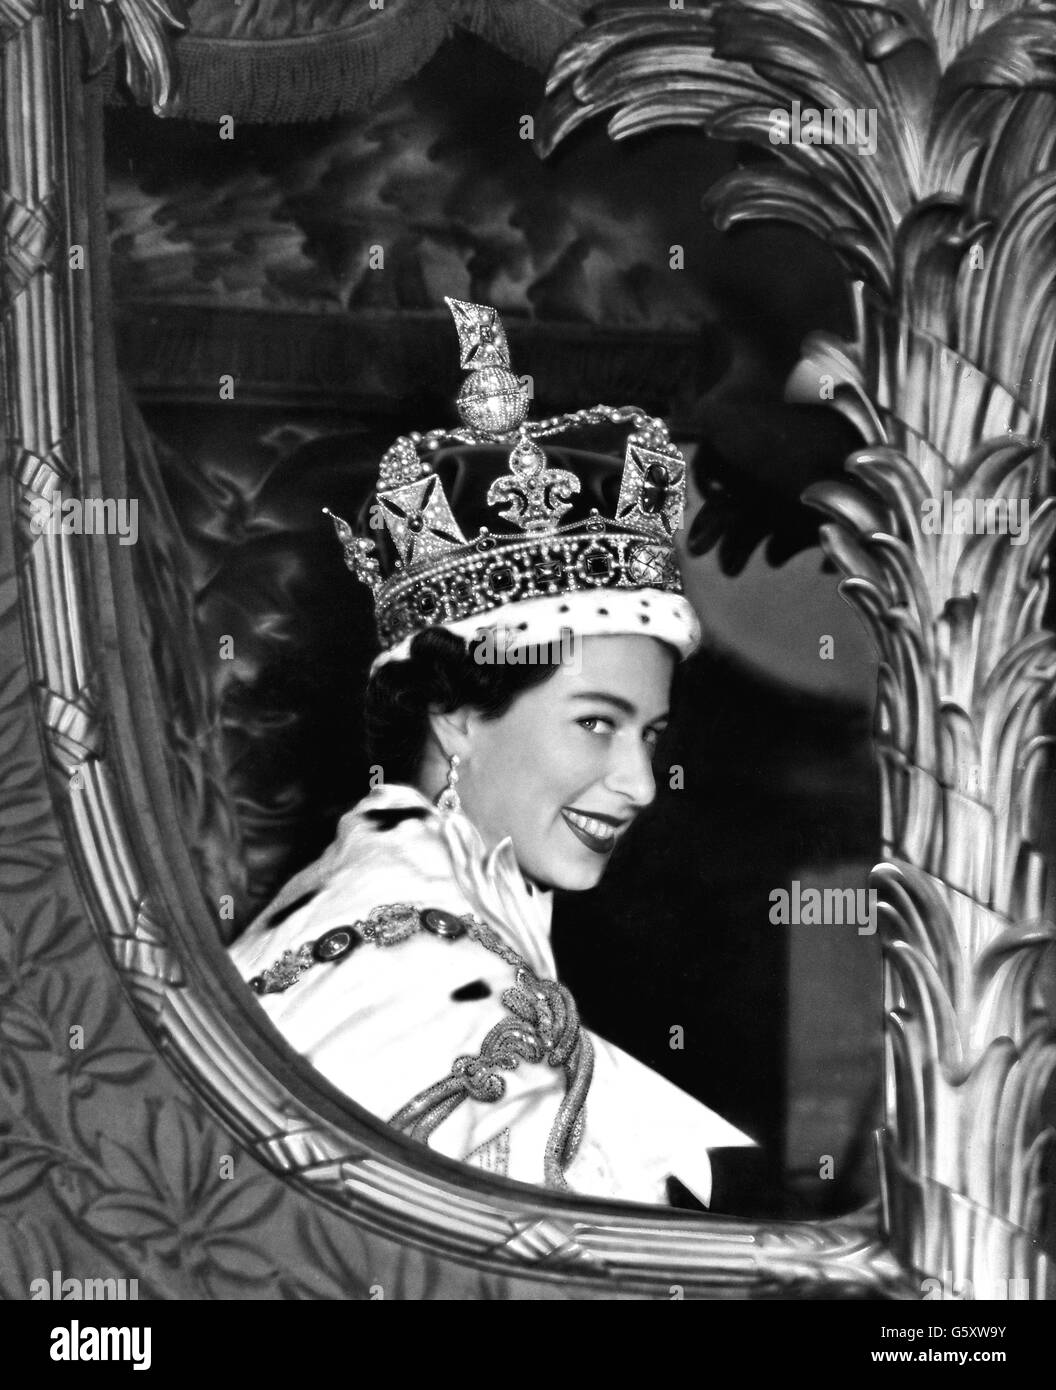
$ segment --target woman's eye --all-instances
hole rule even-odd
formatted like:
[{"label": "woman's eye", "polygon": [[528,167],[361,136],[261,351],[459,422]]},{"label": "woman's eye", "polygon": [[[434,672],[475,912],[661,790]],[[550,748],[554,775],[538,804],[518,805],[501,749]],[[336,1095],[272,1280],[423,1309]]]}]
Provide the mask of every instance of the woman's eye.
[{"label": "woman's eye", "polygon": [[604,725],[609,727],[606,731],[611,731],[614,727],[613,721],[603,716],[589,716],[579,720],[578,723],[589,732],[596,732],[593,726]]}]

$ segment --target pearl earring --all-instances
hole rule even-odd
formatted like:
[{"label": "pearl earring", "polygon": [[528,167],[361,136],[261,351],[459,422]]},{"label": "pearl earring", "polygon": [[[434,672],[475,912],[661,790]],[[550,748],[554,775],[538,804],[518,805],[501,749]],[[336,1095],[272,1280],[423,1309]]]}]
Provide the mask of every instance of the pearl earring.
[{"label": "pearl earring", "polygon": [[461,760],[460,755],[452,754],[448,758],[449,764],[445,786],[438,796],[435,803],[438,809],[447,812],[460,812],[462,807],[456,784],[459,780],[459,774],[457,770]]}]

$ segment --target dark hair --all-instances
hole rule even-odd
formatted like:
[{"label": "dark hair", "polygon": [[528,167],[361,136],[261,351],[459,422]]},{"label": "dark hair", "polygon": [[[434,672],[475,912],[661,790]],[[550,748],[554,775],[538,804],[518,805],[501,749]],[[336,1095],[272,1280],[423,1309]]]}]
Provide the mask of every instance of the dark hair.
[{"label": "dark hair", "polygon": [[386,782],[413,784],[419,773],[429,733],[428,715],[433,706],[445,714],[465,705],[478,711],[487,719],[501,718],[517,696],[553,677],[562,659],[559,643],[540,648],[541,661],[512,664],[477,660],[476,645],[439,626],[418,633],[412,641],[408,659],[390,661],[381,666],[368,683],[364,701],[365,742],[368,762],[383,767]]}]

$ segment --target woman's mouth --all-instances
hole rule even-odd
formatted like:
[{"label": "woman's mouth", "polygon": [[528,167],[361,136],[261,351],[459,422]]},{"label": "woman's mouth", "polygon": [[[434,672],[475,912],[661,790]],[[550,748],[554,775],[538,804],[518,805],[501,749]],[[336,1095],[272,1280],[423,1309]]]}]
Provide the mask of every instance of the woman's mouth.
[{"label": "woman's mouth", "polygon": [[561,814],[566,824],[574,835],[585,845],[594,852],[600,854],[609,854],[615,846],[617,836],[613,827],[604,820],[562,807]]}]

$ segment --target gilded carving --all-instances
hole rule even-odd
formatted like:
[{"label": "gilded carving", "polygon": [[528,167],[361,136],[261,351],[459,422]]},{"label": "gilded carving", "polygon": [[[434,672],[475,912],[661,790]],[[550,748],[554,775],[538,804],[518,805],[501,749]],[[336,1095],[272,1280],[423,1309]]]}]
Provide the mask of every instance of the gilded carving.
[{"label": "gilded carving", "polygon": [[1044,623],[1054,511],[1051,456],[1044,435],[1056,318],[1052,258],[1056,78],[1051,65],[1052,13],[1024,4],[858,4],[800,0],[786,8],[747,0],[669,13],[639,5],[602,20],[564,51],[551,74],[547,144],[551,147],[589,116],[605,110],[614,139],[673,123],[701,126],[717,138],[753,141],[773,151],[777,162],[736,172],[713,189],[709,199],[721,225],[775,216],[807,228],[831,244],[851,281],[857,331],[852,343],[817,334],[787,386],[791,400],[831,403],[857,426],[865,446],[847,461],[848,481],[815,486],[807,497],[833,518],[823,529],[823,546],[847,576],[842,589],[872,633],[882,658],[876,714],[885,858],[873,871],[884,931],[888,1101],[882,1156],[886,1223],[897,1251],[916,1270],[984,1290],[1013,1278],[1028,1279],[1031,1299],[1051,1297],[1042,1164],[1049,1145],[1041,1103],[1056,1060],[1056,1035],[1041,985],[1055,930],[1046,913],[1047,864],[1040,849],[1040,793],[1051,741],[1043,724],[1056,668],[1056,643]]}]

